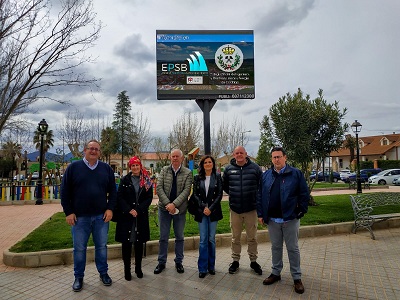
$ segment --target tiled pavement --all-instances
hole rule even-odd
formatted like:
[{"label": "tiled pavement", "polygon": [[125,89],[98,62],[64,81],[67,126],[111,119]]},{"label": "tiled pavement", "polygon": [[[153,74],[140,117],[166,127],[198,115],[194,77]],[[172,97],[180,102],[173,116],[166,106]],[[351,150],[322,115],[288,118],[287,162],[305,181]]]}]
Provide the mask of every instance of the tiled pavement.
[{"label": "tiled pavement", "polygon": [[[107,288],[101,284],[94,263],[88,263],[84,283],[84,289],[78,293],[74,293],[71,288],[73,280],[73,269],[71,265],[24,269],[7,267],[0,264],[0,299],[175,299],[342,299],[400,299],[400,272],[399,245],[400,227],[376,231],[377,240],[371,240],[368,232],[362,231],[356,234],[334,235],[321,237],[300,239],[300,248],[302,259],[303,282],[306,290],[303,295],[296,294],[293,290],[286,253],[284,257],[284,268],[281,281],[271,286],[264,286],[261,281],[270,274],[271,260],[270,243],[260,243],[259,248],[259,261],[265,273],[261,276],[257,275],[250,269],[245,245],[242,250],[239,273],[232,275],[226,272],[231,261],[229,248],[217,248],[216,276],[207,275],[204,279],[198,278],[197,265],[197,250],[186,251],[184,260],[185,274],[178,274],[174,269],[172,252],[166,270],[158,275],[152,274],[157,262],[156,255],[147,256],[143,261],[144,278],[139,279],[134,276],[131,282],[124,281],[122,260],[118,259],[109,261],[109,273],[113,280],[113,285]],[[3,251],[61,208],[56,204],[46,204],[42,206],[20,205],[0,207],[0,246]]]}]

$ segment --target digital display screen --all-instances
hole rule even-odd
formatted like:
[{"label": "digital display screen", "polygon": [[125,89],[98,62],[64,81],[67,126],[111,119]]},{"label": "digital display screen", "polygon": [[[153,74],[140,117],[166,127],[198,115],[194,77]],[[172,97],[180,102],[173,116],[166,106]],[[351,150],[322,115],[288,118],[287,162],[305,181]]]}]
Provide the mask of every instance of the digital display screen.
[{"label": "digital display screen", "polygon": [[174,30],[156,30],[156,39],[157,81],[157,100],[209,99],[255,99],[254,63],[254,34],[252,30],[190,30],[186,31]]}]

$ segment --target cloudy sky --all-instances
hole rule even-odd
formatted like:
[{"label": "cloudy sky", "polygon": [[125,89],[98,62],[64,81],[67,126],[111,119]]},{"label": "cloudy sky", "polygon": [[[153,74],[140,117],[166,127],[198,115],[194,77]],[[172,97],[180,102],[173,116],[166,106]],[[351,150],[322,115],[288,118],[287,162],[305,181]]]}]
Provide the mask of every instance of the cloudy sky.
[{"label": "cloudy sky", "polygon": [[399,114],[400,110],[400,33],[400,2],[396,0],[337,0],[333,1],[233,0],[229,1],[155,0],[112,0],[95,0],[94,7],[104,26],[97,44],[91,51],[97,58],[96,64],[88,66],[93,75],[101,78],[101,91],[94,94],[72,89],[60,91],[60,98],[69,101],[76,106],[61,106],[55,103],[37,103],[36,107],[42,113],[26,116],[34,122],[38,122],[44,117],[53,129],[65,118],[67,112],[77,108],[87,115],[100,115],[111,120],[118,93],[125,89],[132,102],[132,109],[143,112],[151,124],[151,131],[154,136],[166,136],[174,123],[184,112],[195,112],[201,122],[203,115],[195,101],[188,100],[170,101],[158,101],[156,95],[156,30],[254,30],[255,48],[255,82],[256,96],[254,100],[218,100],[211,112],[211,129],[223,119],[229,120],[236,116],[242,121],[245,129],[250,131],[247,147],[249,154],[256,155],[259,143],[259,123],[272,105],[283,95],[296,92],[299,87],[312,98],[316,98],[318,89],[323,89],[325,98],[330,102],[337,100],[341,108],[349,109],[344,121],[351,123],[357,118],[363,126],[360,136],[376,135],[385,133],[400,132]]}]

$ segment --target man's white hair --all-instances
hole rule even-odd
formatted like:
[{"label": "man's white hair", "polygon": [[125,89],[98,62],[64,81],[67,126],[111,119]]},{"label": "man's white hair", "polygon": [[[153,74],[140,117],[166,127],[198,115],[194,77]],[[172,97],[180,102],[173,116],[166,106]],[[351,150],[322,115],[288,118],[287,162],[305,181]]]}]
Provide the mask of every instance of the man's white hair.
[{"label": "man's white hair", "polygon": [[171,156],[173,152],[179,151],[181,157],[183,157],[183,152],[179,149],[175,149],[171,150]]}]

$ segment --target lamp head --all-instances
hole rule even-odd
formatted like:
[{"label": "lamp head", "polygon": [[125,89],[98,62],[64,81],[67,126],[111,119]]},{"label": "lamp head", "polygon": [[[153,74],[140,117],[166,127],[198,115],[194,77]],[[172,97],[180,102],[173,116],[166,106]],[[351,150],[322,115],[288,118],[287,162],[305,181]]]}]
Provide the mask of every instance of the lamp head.
[{"label": "lamp head", "polygon": [[47,132],[48,126],[47,121],[46,123],[45,119],[43,119],[39,122],[38,126],[38,130],[42,136],[44,134]]},{"label": "lamp head", "polygon": [[360,133],[361,131],[362,126],[361,123],[356,120],[355,121],[351,126],[353,132],[356,134]]}]

